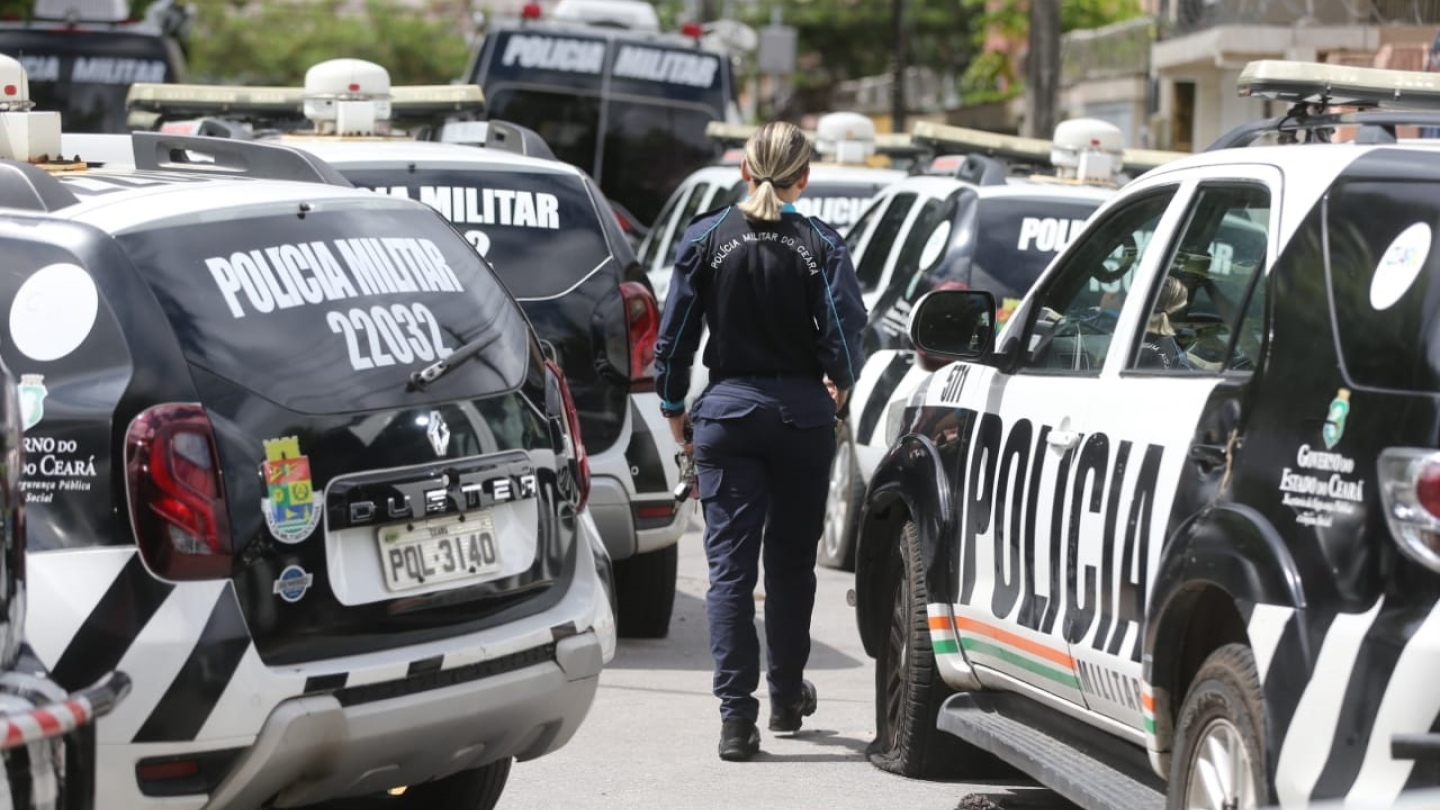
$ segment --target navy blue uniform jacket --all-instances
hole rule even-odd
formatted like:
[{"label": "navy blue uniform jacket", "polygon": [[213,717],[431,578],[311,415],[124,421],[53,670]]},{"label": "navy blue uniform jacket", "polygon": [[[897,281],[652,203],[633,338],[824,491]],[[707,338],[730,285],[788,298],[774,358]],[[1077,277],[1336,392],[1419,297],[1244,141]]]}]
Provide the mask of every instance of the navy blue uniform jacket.
[{"label": "navy blue uniform jacket", "polygon": [[867,318],[858,281],[844,241],[834,229],[819,220],[801,215],[787,205],[779,223],[750,222],[733,206],[695,218],[680,241],[657,344],[655,365],[657,390],[666,409],[680,411],[691,382],[691,368],[704,323],[711,330],[703,359],[713,381],[748,376],[806,377],[818,380],[825,374],[841,389],[852,389],[862,365],[860,335]]}]

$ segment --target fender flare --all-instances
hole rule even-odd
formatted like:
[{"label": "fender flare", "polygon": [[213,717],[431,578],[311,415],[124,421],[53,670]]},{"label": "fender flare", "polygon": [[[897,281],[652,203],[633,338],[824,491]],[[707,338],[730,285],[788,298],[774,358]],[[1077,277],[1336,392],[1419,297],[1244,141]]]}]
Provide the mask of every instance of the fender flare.
[{"label": "fender flare", "polygon": [[1154,723],[1149,742],[1152,751],[1169,751],[1174,730],[1170,719],[1183,698],[1168,687],[1179,677],[1191,608],[1196,606],[1199,594],[1208,590],[1223,593],[1243,622],[1249,619],[1249,607],[1261,603],[1303,610],[1306,603],[1299,567],[1279,532],[1265,516],[1253,508],[1234,502],[1206,509],[1181,525],[1163,548],[1152,587],[1145,626],[1143,680],[1150,687],[1154,701]]},{"label": "fender flare", "polygon": [[[927,590],[932,600],[949,600],[953,588],[949,571],[949,550],[943,540],[953,534],[954,511],[950,485],[937,446],[928,438],[915,433],[900,438],[887,453],[875,470],[863,502],[856,542],[856,618],[862,642],[867,654],[874,658],[884,638],[883,628],[888,624],[889,606],[877,605],[879,583],[884,574],[885,560],[899,535],[900,522],[893,511],[897,506],[918,526],[926,575]],[[884,621],[872,621],[877,616],[884,617]]]}]

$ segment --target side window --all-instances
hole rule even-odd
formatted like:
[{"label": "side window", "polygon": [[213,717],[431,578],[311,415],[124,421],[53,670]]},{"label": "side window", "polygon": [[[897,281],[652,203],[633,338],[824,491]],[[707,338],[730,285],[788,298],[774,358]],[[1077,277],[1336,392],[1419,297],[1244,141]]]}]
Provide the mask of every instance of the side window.
[{"label": "side window", "polygon": [[[1131,369],[1149,372],[1188,373],[1216,373],[1227,369],[1242,370],[1253,360],[1255,320],[1264,318],[1263,300],[1246,308],[1246,296],[1265,263],[1270,212],[1270,195],[1267,187],[1257,184],[1214,184],[1200,187],[1170,257],[1167,270],[1150,294],[1149,314],[1131,360]],[[1238,345],[1232,355],[1231,345],[1243,340],[1252,352]]]},{"label": "side window", "polygon": [[886,200],[877,200],[868,206],[861,216],[843,235],[848,247],[853,253],[866,231],[872,224],[876,215],[885,205]]},{"label": "side window", "polygon": [[671,232],[666,241],[662,255],[664,266],[672,265],[675,257],[674,243],[682,237],[688,225],[695,216],[702,211],[701,205],[709,195],[710,187],[703,184],[697,184],[687,198],[681,208],[675,228]]},{"label": "side window", "polygon": [[876,224],[874,233],[868,242],[856,269],[862,291],[871,292],[876,288],[895,242],[907,217],[917,198],[915,193],[901,193],[894,196]]},{"label": "side window", "polygon": [[1150,245],[1153,233],[1176,191],[1173,186],[1134,199],[1107,213],[1081,236],[1076,247],[1036,299],[1035,313],[1027,335],[1028,355],[1020,362],[1023,368],[1097,375],[1105,359],[1121,308],[1130,291],[1133,275]]}]

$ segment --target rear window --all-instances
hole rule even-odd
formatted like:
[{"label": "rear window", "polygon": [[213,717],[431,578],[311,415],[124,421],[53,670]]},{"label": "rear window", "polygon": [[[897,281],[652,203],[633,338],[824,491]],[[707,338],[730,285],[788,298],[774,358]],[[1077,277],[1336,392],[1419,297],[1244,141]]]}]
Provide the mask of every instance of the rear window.
[{"label": "rear window", "polygon": [[159,35],[89,30],[69,32],[27,28],[0,29],[0,53],[16,56],[26,68],[31,97],[39,110],[60,111],[63,131],[95,133],[128,133],[126,97],[130,84],[136,82],[158,83],[177,81],[177,59],[170,43]]},{"label": "rear window", "polygon": [[595,204],[583,180],[573,175],[457,169],[341,169],[354,185],[423,202],[441,212],[490,263],[517,299],[532,299],[557,295],[574,286],[611,256]]},{"label": "rear window", "polygon": [[[166,312],[188,361],[290,410],[314,414],[341,413],[394,407],[512,389],[520,383],[529,360],[529,334],[520,311],[487,267],[444,221],[425,210],[342,210],[197,222],[123,235],[118,238]],[[491,339],[480,355],[461,365],[422,395],[405,392],[409,375],[469,341]]]},{"label": "rear window", "polygon": [[980,202],[974,234],[974,248],[970,277],[975,280],[990,279],[1004,286],[1009,294],[1024,294],[1053,259],[1078,235],[1087,219],[1100,205],[1099,201],[1058,199],[1050,198],[1021,198],[985,199]]},{"label": "rear window", "polygon": [[1387,180],[1383,182],[1351,182],[1340,184],[1331,192],[1324,216],[1329,261],[1326,266],[1342,358],[1347,375],[1355,385],[1392,390],[1426,392],[1440,391],[1440,347],[1434,337],[1440,330],[1440,291],[1433,282],[1437,267],[1436,253],[1433,249],[1434,231],[1440,223],[1440,188],[1432,183]]}]

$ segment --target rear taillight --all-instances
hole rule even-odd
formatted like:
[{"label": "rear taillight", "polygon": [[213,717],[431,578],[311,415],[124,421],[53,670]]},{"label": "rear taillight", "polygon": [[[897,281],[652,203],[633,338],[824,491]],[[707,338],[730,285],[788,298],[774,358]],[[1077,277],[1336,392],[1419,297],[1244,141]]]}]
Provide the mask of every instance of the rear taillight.
[{"label": "rear taillight", "polygon": [[213,428],[203,408],[195,404],[167,404],[147,409],[133,420],[127,433],[125,450],[130,513],[137,544],[148,566],[157,576],[170,580],[221,579],[231,576],[233,550]]},{"label": "rear taillight", "polygon": [[578,413],[564,376],[556,363],[551,360],[546,360],[547,373],[553,376],[560,393],[561,403],[566,429],[566,451],[574,465],[574,471],[578,496],[577,509],[583,509],[587,501],[590,487],[590,472],[588,462],[588,455],[584,447],[579,420]]},{"label": "rear taillight", "polygon": [[1388,448],[1380,454],[1377,464],[1381,501],[1390,530],[1400,549],[1408,556],[1433,570],[1440,571],[1440,453],[1433,450],[1406,448]]},{"label": "rear taillight", "polygon": [[625,310],[630,353],[630,377],[633,390],[653,390],[655,348],[658,338],[660,317],[655,298],[643,284],[635,281],[626,281],[619,286]]}]

